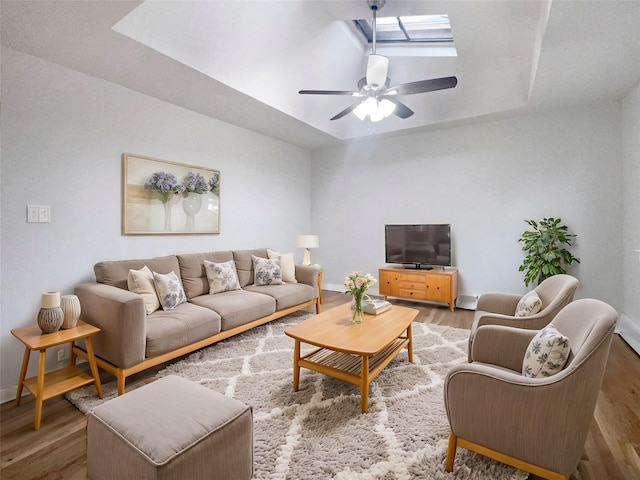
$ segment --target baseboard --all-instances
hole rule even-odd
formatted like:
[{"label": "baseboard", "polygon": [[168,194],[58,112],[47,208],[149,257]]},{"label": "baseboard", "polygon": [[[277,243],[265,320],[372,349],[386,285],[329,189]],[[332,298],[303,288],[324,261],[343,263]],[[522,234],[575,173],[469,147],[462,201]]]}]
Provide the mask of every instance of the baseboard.
[{"label": "baseboard", "polygon": [[[15,401],[17,389],[17,385],[12,385],[14,386],[7,387],[0,389],[0,405],[10,401]],[[22,395],[23,396],[29,393],[25,388]]]},{"label": "baseboard", "polygon": [[623,313],[620,316],[616,329],[616,333],[618,333],[640,356],[640,322],[636,321],[627,315]]},{"label": "baseboard", "polygon": [[478,296],[472,295],[468,295],[460,294],[456,301],[456,307],[469,310],[476,310],[478,298]]}]

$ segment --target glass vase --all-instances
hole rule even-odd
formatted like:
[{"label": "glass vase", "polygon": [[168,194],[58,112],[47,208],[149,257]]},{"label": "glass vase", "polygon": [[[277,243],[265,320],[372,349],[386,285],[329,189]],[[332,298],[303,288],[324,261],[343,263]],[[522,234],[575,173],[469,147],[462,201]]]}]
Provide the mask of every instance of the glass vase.
[{"label": "glass vase", "polygon": [[362,323],[363,321],[362,300],[363,300],[362,296],[354,295],[352,306],[352,323]]},{"label": "glass vase", "polygon": [[164,224],[164,231],[170,231],[172,230],[171,225],[171,212],[172,206],[170,201],[167,201],[163,203],[165,213]]}]

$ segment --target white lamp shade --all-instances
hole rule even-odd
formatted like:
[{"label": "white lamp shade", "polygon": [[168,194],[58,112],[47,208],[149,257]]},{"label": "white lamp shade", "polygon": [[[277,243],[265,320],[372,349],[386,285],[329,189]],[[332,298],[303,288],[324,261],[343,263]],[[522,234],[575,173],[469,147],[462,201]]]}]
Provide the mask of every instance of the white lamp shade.
[{"label": "white lamp shade", "polygon": [[298,235],[296,239],[296,246],[299,248],[319,248],[319,239],[318,235]]}]

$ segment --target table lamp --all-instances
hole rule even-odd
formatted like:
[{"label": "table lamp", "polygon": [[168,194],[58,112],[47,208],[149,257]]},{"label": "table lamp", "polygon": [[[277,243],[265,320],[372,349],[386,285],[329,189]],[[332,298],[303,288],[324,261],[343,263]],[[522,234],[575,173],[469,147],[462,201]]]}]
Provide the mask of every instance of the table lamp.
[{"label": "table lamp", "polygon": [[318,235],[298,235],[296,241],[296,246],[299,248],[303,248],[305,249],[303,262],[301,263],[304,265],[311,265],[310,252],[310,248],[319,248],[319,239]]}]

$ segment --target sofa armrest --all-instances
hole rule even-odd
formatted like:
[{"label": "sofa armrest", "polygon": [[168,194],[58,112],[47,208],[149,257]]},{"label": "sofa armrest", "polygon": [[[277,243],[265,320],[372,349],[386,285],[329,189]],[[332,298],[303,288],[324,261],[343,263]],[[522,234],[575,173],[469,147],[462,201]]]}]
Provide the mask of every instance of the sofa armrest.
[{"label": "sofa armrest", "polygon": [[309,265],[301,265],[295,264],[295,273],[296,279],[299,283],[303,283],[312,286],[316,291],[316,298],[318,295],[318,278],[319,270],[317,267]]},{"label": "sofa armrest", "polygon": [[524,358],[527,348],[531,340],[538,332],[533,330],[526,330],[508,327],[492,325],[479,327],[475,334],[475,338],[472,344],[472,349],[470,357],[472,361],[495,365],[509,369],[517,372],[521,372]]},{"label": "sofa armrest", "polygon": [[98,283],[79,284],[75,289],[75,294],[79,299],[81,306],[81,316],[82,320],[101,329],[99,333],[92,337],[92,344],[96,355],[120,368],[127,368],[140,362],[145,359],[146,336],[146,314],[142,297],[139,295],[120,288]]}]

